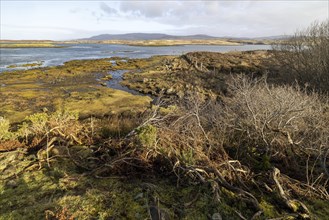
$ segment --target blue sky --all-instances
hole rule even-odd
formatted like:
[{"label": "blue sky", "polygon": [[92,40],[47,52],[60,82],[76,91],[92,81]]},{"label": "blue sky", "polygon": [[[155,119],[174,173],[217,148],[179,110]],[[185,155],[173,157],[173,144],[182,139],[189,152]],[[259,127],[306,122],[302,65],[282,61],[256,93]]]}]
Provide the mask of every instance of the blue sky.
[{"label": "blue sky", "polygon": [[317,1],[287,1],[270,0],[236,1],[163,1],[153,1],[149,0],[141,1],[26,1],[0,0],[1,7],[0,34],[1,39],[40,39],[63,40],[89,37],[94,35],[107,33],[112,34],[137,32],[174,34],[178,35],[205,34],[216,36],[254,37],[290,34],[299,29],[306,27],[314,20],[322,21],[328,18],[329,0]]}]

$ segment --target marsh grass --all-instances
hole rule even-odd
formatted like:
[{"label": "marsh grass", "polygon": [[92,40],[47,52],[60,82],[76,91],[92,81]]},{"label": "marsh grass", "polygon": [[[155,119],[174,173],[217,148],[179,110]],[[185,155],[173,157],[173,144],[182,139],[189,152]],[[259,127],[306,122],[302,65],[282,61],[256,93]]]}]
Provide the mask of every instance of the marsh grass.
[{"label": "marsh grass", "polygon": [[0,43],[0,48],[60,48],[64,46],[59,46],[52,43]]}]

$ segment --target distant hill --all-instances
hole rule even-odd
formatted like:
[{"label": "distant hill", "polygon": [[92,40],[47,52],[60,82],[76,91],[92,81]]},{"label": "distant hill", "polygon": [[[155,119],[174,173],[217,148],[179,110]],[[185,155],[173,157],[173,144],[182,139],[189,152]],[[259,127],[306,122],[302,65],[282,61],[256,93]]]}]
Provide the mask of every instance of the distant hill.
[{"label": "distant hill", "polygon": [[93,36],[89,38],[79,39],[80,40],[165,40],[169,39],[168,40],[172,39],[173,40],[184,39],[188,40],[199,39],[216,39],[217,37],[210,36],[208,35],[195,35],[179,36],[171,35],[156,33],[130,33],[128,34],[103,34],[95,36]]},{"label": "distant hill", "polygon": [[293,36],[291,35],[275,35],[277,36],[273,36],[257,37],[253,37],[255,38],[249,37],[232,37],[226,36],[228,37],[222,37],[225,38],[235,40],[280,40],[287,39]]},{"label": "distant hill", "polygon": [[272,36],[262,37],[258,37],[254,39],[269,40],[282,40],[287,39],[292,37],[292,35],[278,35],[276,36]]}]

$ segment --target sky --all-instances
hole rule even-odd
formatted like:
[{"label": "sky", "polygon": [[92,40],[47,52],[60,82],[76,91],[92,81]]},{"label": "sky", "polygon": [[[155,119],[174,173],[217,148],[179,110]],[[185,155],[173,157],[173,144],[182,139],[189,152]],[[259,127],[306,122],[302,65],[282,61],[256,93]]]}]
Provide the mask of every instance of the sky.
[{"label": "sky", "polygon": [[150,0],[138,1],[129,0],[123,1],[68,1],[53,1],[0,0],[0,39],[35,39],[66,40],[84,38],[100,34],[147,33],[163,33],[177,35],[205,34],[220,37],[228,36],[235,37],[256,37],[273,36],[293,33],[298,29],[303,29],[315,21],[323,21],[329,18],[329,1],[303,0],[304,1],[290,0],[281,1],[277,0],[256,0],[210,1],[172,0],[168,1],[162,0],[154,1]]}]

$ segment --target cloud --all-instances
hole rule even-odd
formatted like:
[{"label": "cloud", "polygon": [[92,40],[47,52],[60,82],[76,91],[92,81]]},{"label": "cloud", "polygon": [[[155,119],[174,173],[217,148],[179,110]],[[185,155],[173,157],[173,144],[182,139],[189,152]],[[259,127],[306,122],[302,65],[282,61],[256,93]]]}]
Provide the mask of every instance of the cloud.
[{"label": "cloud", "polygon": [[[206,34],[216,36],[236,36],[253,37],[271,35],[292,34],[297,29],[306,28],[312,21],[328,19],[328,1],[307,1],[303,0],[289,1],[242,0],[228,1],[222,0],[218,1],[210,0],[180,0],[162,1],[158,0],[126,1],[94,0],[92,1],[42,1],[35,3],[28,1],[4,1],[1,5],[1,37],[7,36],[10,31],[13,36],[22,37],[26,34],[17,28],[10,29],[2,24],[32,26],[45,27],[52,24],[70,29],[88,29],[82,33],[97,33],[157,32],[183,35],[190,34]],[[63,31],[58,30],[58,35],[47,28],[50,37],[52,33],[55,39],[62,36]],[[81,31],[76,31],[77,38],[80,38]]]},{"label": "cloud", "polygon": [[159,1],[151,1],[153,2],[147,1],[124,1],[120,3],[120,10],[123,12],[140,17],[151,18],[157,18],[164,17],[169,14],[172,9],[176,4],[177,6],[177,2],[171,1],[173,2]]},{"label": "cloud", "polygon": [[199,33],[205,30],[216,35],[220,35],[224,34],[235,35],[246,34],[250,36],[290,33],[294,32],[296,28],[307,27],[311,21],[328,19],[328,2],[322,1],[245,1],[205,1],[125,1],[121,2],[118,11],[125,14],[125,16],[143,20],[151,20],[163,24],[167,24],[183,28],[188,26],[190,31],[200,29]]},{"label": "cloud", "polygon": [[102,2],[100,4],[100,9],[104,12],[109,15],[116,15],[118,12],[115,8],[109,7],[106,3]]},{"label": "cloud", "polygon": [[80,13],[84,10],[83,9],[76,7],[74,8],[69,9],[69,12],[73,14]]}]

